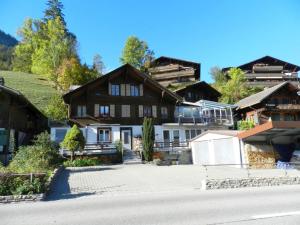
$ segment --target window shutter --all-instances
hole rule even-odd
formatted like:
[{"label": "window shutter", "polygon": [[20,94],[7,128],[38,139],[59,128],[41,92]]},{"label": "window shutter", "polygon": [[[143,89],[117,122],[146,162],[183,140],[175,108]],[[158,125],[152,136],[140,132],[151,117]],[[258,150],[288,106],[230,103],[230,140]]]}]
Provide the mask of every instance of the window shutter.
[{"label": "window shutter", "polygon": [[131,110],[130,112],[131,108],[130,110],[130,105],[127,105],[127,116],[130,117],[131,117]]},{"label": "window shutter", "polygon": [[99,117],[99,104],[95,104],[94,111],[94,115],[95,117]]},{"label": "window shutter", "polygon": [[130,96],[130,84],[126,84],[126,96]]},{"label": "window shutter", "polygon": [[111,95],[111,83],[109,81],[108,90],[109,95]]},{"label": "window shutter", "polygon": [[115,117],[115,105],[110,105],[110,115],[111,117]]},{"label": "window shutter", "polygon": [[155,119],[157,116],[157,107],[158,106],[154,105],[152,107],[152,115]]},{"label": "window shutter", "polygon": [[140,84],[139,87],[140,91],[139,89],[140,92],[140,96],[143,96],[143,84]]},{"label": "window shutter", "polygon": [[120,85],[121,89],[121,96],[125,96],[125,84],[122,84]]},{"label": "window shutter", "polygon": [[143,117],[143,105],[139,105],[139,117]]}]

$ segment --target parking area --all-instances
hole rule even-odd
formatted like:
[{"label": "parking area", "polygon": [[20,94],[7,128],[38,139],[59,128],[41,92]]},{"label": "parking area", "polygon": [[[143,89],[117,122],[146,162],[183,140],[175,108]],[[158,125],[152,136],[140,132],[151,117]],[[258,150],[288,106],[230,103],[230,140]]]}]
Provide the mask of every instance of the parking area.
[{"label": "parking area", "polygon": [[56,200],[80,197],[92,195],[119,195],[134,194],[154,192],[186,191],[198,189],[201,190],[201,181],[206,178],[214,179],[221,178],[226,178],[254,176],[263,176],[267,177],[276,176],[299,175],[299,170],[290,170],[286,173],[284,170],[270,169],[250,170],[250,173],[245,169],[241,169],[237,168],[220,166],[214,167],[207,167],[191,165],[161,166],[156,166],[148,164],[140,164],[138,165],[120,165],[102,166],[78,168],[68,168],[61,172],[57,178],[51,190],[48,200]]}]

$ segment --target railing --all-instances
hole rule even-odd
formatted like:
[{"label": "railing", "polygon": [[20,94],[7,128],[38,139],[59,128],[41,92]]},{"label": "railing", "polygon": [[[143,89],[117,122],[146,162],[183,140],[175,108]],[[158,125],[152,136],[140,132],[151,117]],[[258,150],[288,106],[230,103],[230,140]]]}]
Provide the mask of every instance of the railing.
[{"label": "railing", "polygon": [[178,123],[191,123],[195,124],[199,123],[204,124],[217,124],[228,125],[232,125],[233,123],[232,118],[229,116],[210,116],[194,117],[179,116],[175,117],[175,122]]},{"label": "railing", "polygon": [[284,177],[293,176],[300,176],[300,163],[286,162],[282,162],[278,161],[277,163],[261,163],[239,164],[228,164],[206,165],[201,165],[204,169],[206,179],[218,179],[226,177],[227,178],[243,178],[266,177],[279,177],[286,176]]},{"label": "railing", "polygon": [[176,141],[170,142],[167,141],[163,142],[155,142],[153,147],[154,151],[174,151],[185,150],[189,149],[189,145],[188,142],[184,142]]},{"label": "railing", "polygon": [[[92,143],[86,143],[84,148],[83,151],[75,151],[75,154],[78,155],[86,155],[96,153],[101,153],[103,154],[108,153],[112,153],[117,151],[115,144],[111,142],[96,142]],[[67,149],[60,149],[61,154],[64,155],[70,155],[70,151]]]}]

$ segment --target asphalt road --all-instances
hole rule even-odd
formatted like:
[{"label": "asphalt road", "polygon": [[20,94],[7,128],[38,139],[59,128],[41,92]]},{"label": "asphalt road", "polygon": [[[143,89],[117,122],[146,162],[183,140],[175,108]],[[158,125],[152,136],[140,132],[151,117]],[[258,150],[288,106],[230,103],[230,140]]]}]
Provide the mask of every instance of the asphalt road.
[{"label": "asphalt road", "polygon": [[57,224],[72,225],[92,225],[96,224],[111,225],[125,224],[132,225],[143,225],[149,224],[162,225],[169,224],[173,225],[182,224],[186,225],[219,224],[263,224],[265,225],[290,224],[300,225],[300,186],[282,186],[280,187],[248,188],[241,189],[221,190],[204,191],[195,189],[191,191],[170,191],[146,193],[129,194],[125,194],[113,196],[89,195],[85,196],[75,196],[71,199],[56,200],[32,203],[27,203],[5,204],[0,205],[0,225],[38,225]]}]

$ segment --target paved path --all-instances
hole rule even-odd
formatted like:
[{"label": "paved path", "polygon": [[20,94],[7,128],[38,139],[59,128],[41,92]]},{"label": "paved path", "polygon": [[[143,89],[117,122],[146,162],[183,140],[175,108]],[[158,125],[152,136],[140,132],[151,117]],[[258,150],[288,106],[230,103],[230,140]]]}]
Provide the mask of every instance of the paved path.
[{"label": "paved path", "polygon": [[132,194],[115,196],[99,195],[94,195],[71,199],[58,201],[51,201],[32,203],[24,203],[0,205],[0,225],[7,225],[80,225],[84,224],[95,225],[115,225],[119,224],[126,225],[202,225],[220,224],[233,225],[251,225],[255,224],[270,225],[299,225],[300,221],[300,190],[299,186],[283,186],[281,187],[249,188],[240,189],[224,190],[202,191],[198,190],[188,191],[179,190],[175,192],[155,192],[140,194]]},{"label": "paved path", "polygon": [[[47,200],[56,200],[81,197],[92,195],[120,195],[144,193],[182,191],[191,191],[201,189],[201,181],[206,178],[207,174],[211,178],[238,177],[247,177],[247,170],[229,167],[209,167],[207,170],[201,166],[186,165],[178,166],[158,166],[141,164],[139,165],[123,165],[103,166],[79,168],[69,168],[60,174],[51,194]],[[252,170],[250,175],[261,176],[275,176],[284,175],[284,171],[280,170]],[[297,171],[289,171],[289,173],[294,173]]]}]

